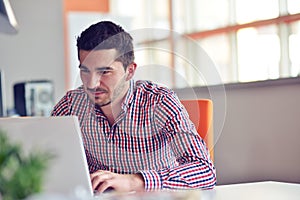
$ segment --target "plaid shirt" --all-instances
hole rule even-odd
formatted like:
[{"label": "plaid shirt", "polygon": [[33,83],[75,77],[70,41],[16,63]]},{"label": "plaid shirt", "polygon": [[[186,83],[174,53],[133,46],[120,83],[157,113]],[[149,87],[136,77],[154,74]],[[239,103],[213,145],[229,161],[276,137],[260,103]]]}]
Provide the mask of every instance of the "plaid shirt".
[{"label": "plaid shirt", "polygon": [[197,132],[194,126],[190,120],[186,111],[173,91],[148,81],[139,81],[135,82],[131,80],[129,90],[122,104],[122,110],[120,114],[116,119],[114,124],[110,126],[107,119],[103,114],[101,110],[91,102],[82,87],[70,91],[61,99],[52,112],[52,116],[73,115],[78,116],[80,125],[90,173],[100,169],[124,174],[133,173],[141,173],[145,181],[145,189],[148,191],[162,189],[214,188],[216,181],[216,176],[215,169],[204,142]]}]

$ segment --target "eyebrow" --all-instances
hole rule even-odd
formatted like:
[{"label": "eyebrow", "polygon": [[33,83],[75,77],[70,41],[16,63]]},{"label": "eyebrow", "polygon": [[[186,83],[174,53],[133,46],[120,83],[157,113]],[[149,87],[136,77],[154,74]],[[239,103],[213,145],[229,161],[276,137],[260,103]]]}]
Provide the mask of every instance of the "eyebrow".
[{"label": "eyebrow", "polygon": [[[113,70],[115,68],[113,68],[109,66],[105,66],[101,67],[97,67],[96,70],[99,71]],[[89,68],[85,66],[81,64],[80,63],[79,68],[82,68],[87,69]]]}]

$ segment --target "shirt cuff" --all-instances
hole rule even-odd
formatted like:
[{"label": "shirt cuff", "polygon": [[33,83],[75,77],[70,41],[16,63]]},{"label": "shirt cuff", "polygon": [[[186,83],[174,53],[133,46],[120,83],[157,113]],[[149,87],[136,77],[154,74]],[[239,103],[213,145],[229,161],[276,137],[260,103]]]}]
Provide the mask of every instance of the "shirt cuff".
[{"label": "shirt cuff", "polygon": [[148,171],[139,171],[139,173],[141,173],[144,179],[145,183],[145,189],[146,191],[150,191],[161,190],[163,187],[162,182],[162,178],[159,172],[152,170]]}]

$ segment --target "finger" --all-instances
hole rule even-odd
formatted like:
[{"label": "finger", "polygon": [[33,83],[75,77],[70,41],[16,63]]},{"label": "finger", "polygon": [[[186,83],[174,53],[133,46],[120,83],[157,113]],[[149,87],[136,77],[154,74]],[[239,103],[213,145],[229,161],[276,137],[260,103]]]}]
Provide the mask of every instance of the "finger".
[{"label": "finger", "polygon": [[97,190],[99,193],[103,193],[104,192],[110,188],[112,188],[112,185],[110,180],[109,180],[102,182],[102,184],[98,186],[100,187],[97,188]]},{"label": "finger", "polygon": [[92,186],[93,190],[97,190],[97,188],[99,188],[101,184],[101,181],[98,179],[96,179],[94,178],[91,183],[92,183]]},{"label": "finger", "polygon": [[97,171],[93,172],[95,173],[90,174],[91,181],[94,177],[101,175],[101,174],[105,172],[103,170],[99,170]]},{"label": "finger", "polygon": [[91,181],[92,183],[93,190],[98,190],[98,189],[103,183],[104,182],[111,179],[112,177],[113,176],[109,173],[99,173],[96,177],[95,175]]},{"label": "finger", "polygon": [[92,185],[93,190],[97,190],[95,189],[97,188],[100,183],[101,185],[101,183],[100,181],[97,177],[101,175],[102,172],[103,171],[99,170],[95,172],[91,174],[90,173],[90,177]]}]

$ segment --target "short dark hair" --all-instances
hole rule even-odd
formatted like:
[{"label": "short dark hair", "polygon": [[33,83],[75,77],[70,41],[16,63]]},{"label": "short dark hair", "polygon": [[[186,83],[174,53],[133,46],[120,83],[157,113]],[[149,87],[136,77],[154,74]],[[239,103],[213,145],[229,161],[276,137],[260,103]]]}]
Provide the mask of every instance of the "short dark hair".
[{"label": "short dark hair", "polygon": [[77,38],[77,42],[78,60],[79,58],[79,50],[85,50],[89,51],[93,50],[112,49],[116,49],[118,54],[116,61],[120,61],[123,65],[126,70],[128,65],[132,63],[134,60],[133,40],[130,34],[125,31],[122,27],[110,21],[102,21],[92,25],[82,32],[80,36]]}]

